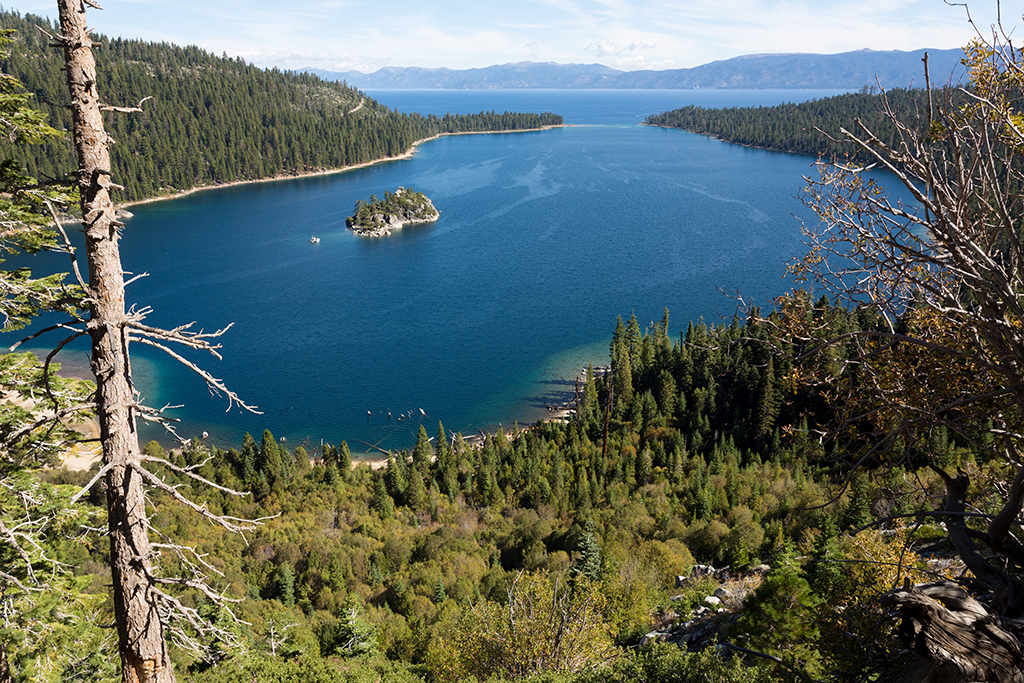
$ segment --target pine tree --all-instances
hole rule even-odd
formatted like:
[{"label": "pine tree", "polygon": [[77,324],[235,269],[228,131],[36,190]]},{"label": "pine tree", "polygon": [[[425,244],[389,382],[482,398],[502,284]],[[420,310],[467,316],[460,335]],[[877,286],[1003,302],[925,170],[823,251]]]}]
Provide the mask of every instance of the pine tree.
[{"label": "pine tree", "polygon": [[379,514],[382,519],[393,519],[395,512],[393,498],[389,494],[383,476],[379,473],[374,475],[373,480],[373,491],[372,495],[371,506]]},{"label": "pine tree", "polygon": [[800,573],[790,550],[784,547],[780,554],[773,558],[772,569],[762,583],[744,602],[744,613],[739,622],[739,628],[746,636],[748,648],[780,657],[785,663],[813,675],[820,673],[822,656],[816,644],[820,633],[815,621],[814,609],[821,602]]},{"label": "pine tree", "polygon": [[282,474],[282,461],[280,449],[272,434],[268,428],[263,433],[262,441],[257,469],[265,472],[268,481],[271,487],[276,486]]},{"label": "pine tree", "polygon": [[623,339],[615,344],[612,357],[612,367],[614,387],[615,404],[613,408],[617,414],[622,414],[631,408],[634,393],[633,382],[632,363],[627,344]]},{"label": "pine tree", "polygon": [[635,474],[636,483],[641,486],[650,483],[652,468],[652,463],[651,452],[649,448],[645,447],[636,457]]},{"label": "pine tree", "polygon": [[845,515],[843,517],[843,527],[848,530],[859,528],[874,521],[874,515],[872,511],[872,500],[870,484],[867,474],[861,470],[857,470],[850,479],[849,490],[847,495],[848,503]]},{"label": "pine tree", "polygon": [[[453,455],[451,447],[448,442],[443,424],[439,420],[437,434],[435,438],[434,449],[434,458],[436,470],[445,474],[454,469]],[[443,475],[437,479],[444,479]]]},{"label": "pine tree", "polygon": [[430,465],[433,455],[433,449],[430,444],[428,436],[425,427],[421,424],[419,427],[417,441],[412,454],[413,471],[418,474],[421,478],[429,471]]},{"label": "pine tree", "polygon": [[601,421],[599,399],[593,365],[589,364],[587,371],[587,375],[578,409],[582,427],[584,432],[594,438],[598,435]]},{"label": "pine tree", "polygon": [[406,470],[406,452],[402,451],[397,457],[389,453],[388,459],[388,463],[384,471],[387,478],[387,490],[395,501],[402,502],[404,498],[408,484],[408,480]]},{"label": "pine tree", "polygon": [[433,599],[434,604],[440,605],[445,602],[448,598],[442,578],[439,578],[434,592]]},{"label": "pine tree", "polygon": [[295,449],[293,459],[295,463],[295,471],[297,475],[301,477],[310,471],[310,467],[309,456],[304,447],[300,445]]},{"label": "pine tree", "polygon": [[835,519],[830,515],[825,515],[820,528],[821,532],[816,540],[813,559],[806,571],[809,583],[817,595],[828,596],[843,580],[843,565],[837,561],[842,556],[838,546],[839,531]]},{"label": "pine tree", "polygon": [[277,577],[277,583],[278,595],[282,603],[286,607],[292,607],[295,605],[294,584],[294,573],[291,566],[288,562],[283,562],[278,570]]},{"label": "pine tree", "polygon": [[404,493],[403,500],[406,505],[415,510],[421,510],[425,504],[427,499],[427,494],[423,479],[419,472],[416,468],[412,468],[409,475],[409,483]]},{"label": "pine tree", "polygon": [[252,436],[247,431],[243,438],[243,444],[241,453],[242,467],[241,478],[245,484],[247,490],[252,491],[256,485],[258,476],[258,471],[256,465],[259,458],[259,450]]},{"label": "pine tree", "polygon": [[376,647],[377,629],[366,621],[361,614],[362,610],[357,596],[353,594],[347,599],[342,612],[342,618],[333,639],[333,646],[330,651],[322,654],[337,653],[347,657],[366,654],[373,651]]},{"label": "pine tree", "polygon": [[570,572],[573,577],[582,577],[591,581],[597,581],[600,577],[602,564],[601,559],[601,549],[596,536],[594,522],[588,519],[583,533],[580,538],[577,545],[577,558]]},{"label": "pine tree", "polygon": [[351,453],[346,441],[343,440],[340,446],[335,450],[339,473],[343,480],[349,477],[352,467],[352,458]]},{"label": "pine tree", "polygon": [[328,486],[332,488],[336,487],[340,480],[340,477],[336,463],[333,461],[329,461],[324,471],[325,480]]},{"label": "pine tree", "polygon": [[624,341],[626,350],[630,357],[632,374],[638,376],[642,375],[643,366],[642,365],[642,337],[638,321],[634,312],[632,313],[629,322],[626,324]]}]

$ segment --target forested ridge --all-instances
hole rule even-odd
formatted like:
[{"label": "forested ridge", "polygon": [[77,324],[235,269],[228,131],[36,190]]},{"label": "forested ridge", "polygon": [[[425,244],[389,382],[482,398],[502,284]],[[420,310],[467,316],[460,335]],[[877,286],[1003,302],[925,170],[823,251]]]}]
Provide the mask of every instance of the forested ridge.
[{"label": "forested ridge", "polygon": [[[353,464],[347,444],[285,448],[269,431],[226,450],[198,443],[168,456],[155,441],[145,451],[250,496],[241,499],[209,489],[203,499],[215,513],[246,518],[272,517],[247,539],[202,522],[186,509],[154,500],[154,523],[217,560],[216,590],[246,601],[237,606],[243,651],[211,649],[204,660],[177,650],[179,676],[194,681],[290,680],[389,681],[531,680],[579,683],[618,680],[689,681],[701,670],[715,681],[788,680],[786,670],[761,659],[720,659],[713,649],[692,656],[675,646],[630,652],[642,635],[656,628],[675,638],[697,619],[709,633],[693,645],[701,649],[717,639],[771,654],[824,678],[854,680],[882,666],[896,667],[887,629],[875,630],[883,611],[877,598],[897,576],[940,570],[904,547],[906,528],[845,534],[881,516],[924,509],[941,485],[934,474],[908,466],[859,473],[842,486],[846,470],[814,433],[834,416],[825,395],[791,379],[844,361],[842,352],[817,353],[799,364],[791,360],[806,350],[781,334],[783,314],[711,326],[699,321],[675,336],[666,317],[642,330],[636,318],[618,322],[610,347],[612,373],[589,373],[581,384],[578,415],[532,427],[517,435],[494,434],[475,447],[437,425],[430,438],[424,425],[413,450],[393,453],[382,470]],[[871,316],[796,297],[787,312],[845,333],[878,324]],[[722,581],[701,579],[677,588],[676,579],[697,563],[732,567],[725,612],[700,610]],[[100,548],[77,545],[67,557],[102,599],[105,569]],[[949,463],[966,464],[976,458],[968,443],[939,430],[933,442]],[[54,471],[46,476],[53,483],[85,483],[91,474]],[[936,538],[938,528],[928,524],[914,530],[916,543]],[[745,574],[764,561],[773,567],[767,574]],[[173,573],[176,560],[165,556],[161,571]],[[169,483],[183,480],[166,468],[161,474]],[[566,630],[578,634],[570,643],[558,640]]]},{"label": "forested ridge", "polygon": [[[108,117],[108,131],[116,143],[110,148],[115,175],[125,188],[118,199],[133,201],[201,186],[339,168],[399,155],[407,151],[414,142],[442,133],[521,130],[561,124],[561,117],[554,114],[496,113],[429,115],[399,114],[344,83],[326,82],[313,75],[260,69],[237,59],[219,57],[199,48],[93,35],[102,47],[96,51],[100,90],[107,105],[132,108],[145,98],[141,112]],[[66,98],[61,55],[47,45],[57,30],[47,19],[6,10],[0,13],[0,28],[16,29],[15,41],[0,70],[20,79],[56,128],[70,128],[70,111],[60,105]],[[70,140],[17,149],[14,157],[36,178],[62,178],[74,165]]]},{"label": "forested ridge", "polygon": [[643,123],[649,125],[678,128],[699,134],[712,136],[733,143],[761,148],[823,157],[848,155],[853,160],[865,161],[866,157],[849,143],[833,142],[842,139],[840,128],[859,133],[854,119],[860,119],[879,139],[891,144],[896,140],[896,128],[885,112],[883,97],[906,124],[917,126],[926,126],[927,96],[924,90],[896,88],[882,94],[854,93],[796,103],[754,107],[708,108],[693,105],[647,117]]}]

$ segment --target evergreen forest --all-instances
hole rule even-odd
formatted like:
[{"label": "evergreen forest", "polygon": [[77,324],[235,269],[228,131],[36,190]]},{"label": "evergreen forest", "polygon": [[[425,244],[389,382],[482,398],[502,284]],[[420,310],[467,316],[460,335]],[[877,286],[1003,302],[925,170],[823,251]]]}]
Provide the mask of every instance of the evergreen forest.
[{"label": "evergreen forest", "polygon": [[[124,188],[118,199],[129,202],[204,186],[329,170],[401,155],[417,141],[446,133],[525,130],[561,124],[562,118],[556,114],[494,113],[430,115],[402,114],[385,107],[346,84],[324,81],[314,75],[260,69],[240,60],[216,56],[201,49],[94,35],[101,47],[95,51],[100,82],[98,86],[107,104],[119,107],[141,106],[142,112],[108,116],[108,132],[115,142],[110,149],[115,176]],[[21,81],[55,128],[70,130],[70,113],[63,105],[66,89],[61,55],[47,44],[58,29],[44,18],[0,10],[0,29],[15,29],[14,42],[0,68]],[[71,142],[66,139],[15,150],[14,158],[24,166],[27,175],[41,180],[62,178],[74,166]]]},{"label": "evergreen forest", "polygon": [[376,195],[371,195],[369,202],[361,199],[356,202],[352,215],[346,219],[347,227],[359,231],[370,231],[398,223],[421,222],[436,221],[440,214],[429,198],[421,192],[400,187],[394,192],[386,190],[382,199],[378,199]]},{"label": "evergreen forest", "polygon": [[[863,136],[855,122],[858,118],[881,140],[891,145],[897,140],[896,126],[886,111],[886,107],[899,114],[901,121],[914,126],[926,126],[927,96],[924,90],[908,89],[892,89],[881,93],[859,92],[795,103],[755,107],[707,108],[693,105],[647,117],[643,123],[648,125],[677,128],[742,145],[827,158],[834,155],[863,163],[868,158],[850,143],[842,140],[841,127]],[[952,90],[934,96],[944,100],[946,96],[958,100],[959,94]]]},{"label": "evergreen forest", "polygon": [[[1024,250],[1020,236],[1019,102],[1024,72],[1003,50],[976,43],[965,58],[980,94],[971,106],[945,108],[918,138],[918,94],[858,95],[769,110],[681,110],[651,124],[731,128],[738,143],[797,147],[804,128],[838,126],[858,115],[880,131],[873,158],[891,162],[927,212],[887,203],[877,185],[841,163],[808,184],[806,201],[827,224],[821,234],[807,230],[810,254],[790,265],[795,279],[831,288],[833,299],[799,289],[719,324],[621,319],[611,328],[608,366],[582,370],[568,411],[533,425],[472,438],[422,423],[414,447],[355,462],[346,442],[287,445],[268,431],[229,445],[194,439],[168,452],[154,440],[126,461],[75,472],[58,466],[67,449],[83,447],[70,418],[95,405],[104,443],[134,436],[130,424],[112,435],[96,383],[60,379],[55,365],[29,353],[0,355],[0,682],[163,679],[207,683],[300,682],[491,683],[753,683],[886,680],[1018,681],[1024,670],[1024,543],[1019,539],[1024,472],[1019,453],[1024,407]],[[130,200],[207,184],[332,168],[397,154],[422,137],[449,132],[523,129],[560,123],[555,115],[406,116],[388,110],[350,88],[303,75],[263,71],[192,48],[102,39],[102,91],[120,107],[142,102],[143,114],[112,118],[114,164]],[[27,193],[19,162],[41,180],[74,168],[66,141],[30,108],[14,77],[0,77],[0,119],[17,158],[1,164],[3,252],[38,249],[54,241],[32,209],[47,196]],[[61,310],[107,345],[148,332],[203,348],[208,336],[144,327],[133,313],[106,325],[80,314],[105,296],[98,285],[32,277],[24,269],[0,273],[5,328],[18,329],[41,310]],[[3,25],[20,29],[3,68],[20,78],[62,127],[60,61],[44,56],[46,21],[3,12]],[[147,625],[125,619],[124,603],[147,602],[162,632],[149,659],[127,654]],[[142,528],[144,541],[119,565],[112,541],[122,524]],[[125,586],[128,566],[144,567],[144,580]],[[904,96],[901,119],[878,106]],[[126,343],[113,369],[130,373]],[[915,143],[886,150],[892,135]],[[820,143],[805,153],[843,152]]]},{"label": "evergreen forest", "polygon": [[[781,332],[794,316],[843,334],[880,321],[795,294],[782,311],[719,325],[696,322],[675,336],[667,316],[642,328],[635,317],[617,323],[610,347],[611,368],[589,372],[580,384],[578,413],[470,444],[460,435],[422,425],[416,445],[376,465],[354,461],[346,443],[287,449],[268,431],[227,450],[198,443],[169,454],[153,441],[145,453],[249,495],[241,498],[208,488],[200,499],[218,514],[265,520],[252,535],[230,534],[158,494],[152,500],[154,525],[216,563],[215,590],[242,601],[230,626],[237,645],[176,641],[179,677],[191,681],[537,681],[575,683],[603,681],[791,681],[791,671],[766,659],[716,655],[716,641],[767,653],[820,679],[857,680],[901,665],[879,597],[899,577],[929,577],[947,572],[937,521],[865,529],[877,518],[926,510],[942,492],[942,480],[911,462],[856,472],[815,434],[836,415],[825,391],[793,382],[796,375],[818,373],[845,359],[835,349],[794,361],[808,350]],[[82,585],[82,600],[103,613],[108,576],[102,539],[83,537],[60,548]],[[54,653],[54,661],[99,681],[117,675],[116,663],[67,648]],[[931,444],[950,465],[972,466],[980,456],[967,440],[937,429]],[[689,649],[672,644],[633,649],[649,632],[670,640],[699,627],[703,635]],[[54,486],[85,485],[93,474],[52,469],[43,477]],[[117,636],[92,624],[72,642],[102,643]],[[680,583],[696,564],[730,569]],[[29,654],[12,658],[27,673],[39,670]],[[164,557],[160,569],[173,575],[183,558]],[[162,468],[166,482],[185,483],[174,470]],[[93,504],[102,502],[102,483],[92,487]],[[711,594],[722,596],[721,606],[709,611]],[[218,611],[200,598],[195,609]]]}]

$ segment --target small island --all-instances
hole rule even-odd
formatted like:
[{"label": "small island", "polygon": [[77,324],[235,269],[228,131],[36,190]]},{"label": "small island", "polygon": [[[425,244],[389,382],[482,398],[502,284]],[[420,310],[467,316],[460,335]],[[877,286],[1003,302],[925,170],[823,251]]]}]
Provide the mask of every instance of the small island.
[{"label": "small island", "polygon": [[378,199],[375,195],[371,195],[370,201],[359,200],[355,205],[354,214],[346,220],[346,226],[362,236],[376,237],[389,235],[391,231],[409,224],[435,222],[439,217],[439,212],[430,200],[422,193],[400,187],[394,192],[386,191],[383,199]]}]

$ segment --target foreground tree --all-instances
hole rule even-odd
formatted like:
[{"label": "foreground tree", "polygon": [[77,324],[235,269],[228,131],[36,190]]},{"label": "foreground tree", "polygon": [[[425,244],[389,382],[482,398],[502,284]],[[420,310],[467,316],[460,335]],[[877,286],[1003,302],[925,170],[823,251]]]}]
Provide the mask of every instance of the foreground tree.
[{"label": "foreground tree", "polygon": [[90,284],[83,283],[90,312],[89,333],[92,339],[92,364],[97,382],[96,402],[103,447],[103,468],[106,476],[112,583],[125,681],[172,681],[173,677],[156,590],[150,579],[152,570],[141,462],[135,419],[135,399],[129,360],[123,277],[118,246],[118,222],[110,192],[112,185],[108,145],[97,94],[95,64],[82,0],[62,0],[58,2],[67,81],[73,114],[74,142],[79,161],[78,178]]},{"label": "foreground tree", "polygon": [[[96,600],[81,593],[81,583],[63,571],[68,549],[82,537],[80,525],[92,517],[89,507],[68,505],[72,492],[40,482],[35,472],[41,467],[59,464],[60,458],[79,437],[67,418],[90,404],[91,383],[56,377],[57,363],[41,362],[33,353],[11,353],[0,356],[0,541],[0,611],[5,616],[0,627],[0,682],[10,681],[14,674],[44,678],[62,670],[77,671],[96,679],[102,678],[102,660],[81,649],[84,642],[97,647],[104,637],[100,628],[90,627],[88,614],[96,607]],[[16,253],[56,247],[55,232],[47,229],[50,202],[67,200],[66,188],[29,177],[11,157],[0,161],[0,258]],[[64,282],[64,274],[36,278],[26,267],[0,271],[0,317],[3,331],[20,330],[40,311],[62,311],[74,314],[81,292]],[[17,147],[39,143],[60,136],[30,104],[28,95],[16,79],[0,73],[0,142],[7,157]],[[0,50],[5,50],[11,39],[9,32],[0,32]]]},{"label": "foreground tree", "polygon": [[[165,351],[200,374],[215,389],[224,391],[232,402],[238,399],[217,380],[166,346],[174,341],[190,348],[217,352],[209,340],[219,334],[192,333],[188,325],[167,331],[144,325],[147,310],[125,310],[125,283],[118,246],[120,223],[110,192],[118,187],[112,179],[108,145],[111,141],[104,128],[102,110],[129,112],[139,108],[102,105],[97,90],[97,76],[85,11],[87,0],[58,0],[61,33],[56,39],[63,51],[73,124],[73,137],[79,165],[75,178],[80,199],[88,274],[87,283],[74,267],[89,315],[83,326],[62,326],[76,331],[58,345],[58,350],[72,339],[88,334],[91,339],[91,361],[96,380],[95,406],[103,452],[102,468],[96,478],[105,477],[112,586],[123,679],[129,683],[174,681],[168,649],[168,635],[175,635],[184,646],[202,649],[194,634],[210,629],[229,640],[231,634],[203,619],[196,609],[181,602],[167,586],[197,589],[210,600],[224,605],[224,599],[205,582],[206,574],[214,569],[189,547],[150,543],[146,489],[158,489],[204,516],[234,531],[248,526],[239,520],[214,516],[204,507],[186,498],[147,468],[158,465],[212,485],[191,471],[140,451],[136,421],[139,416],[160,420],[160,413],[140,404],[133,386],[129,345],[133,340]],[[165,576],[157,561],[161,551],[177,559],[178,564],[194,571],[188,576]]]},{"label": "foreground tree", "polygon": [[[931,600],[939,608],[906,630],[923,661],[917,675],[942,680],[1021,681],[1021,648],[1013,632],[1019,625],[1002,618],[1024,616],[1024,547],[1020,517],[1024,498],[1024,250],[1022,243],[1024,122],[1020,114],[1024,81],[1022,55],[1000,33],[965,48],[970,82],[959,89],[963,104],[955,105],[947,92],[916,117],[884,108],[898,135],[897,144],[885,144],[860,122],[842,135],[903,185],[918,207],[890,198],[864,168],[852,168],[836,160],[809,184],[807,201],[822,221],[808,232],[810,253],[790,270],[860,312],[869,329],[852,332],[838,330],[829,316],[815,315],[808,299],[795,296],[781,300],[782,318],[795,344],[815,349],[813,380],[824,386],[841,419],[834,434],[852,466],[897,465],[928,466],[945,482],[945,507],[935,513],[946,524],[949,539],[971,574],[970,585],[982,602],[970,602],[971,618],[957,611],[965,600]],[[952,463],[930,446],[939,427],[981,454],[981,470],[968,467],[949,472]],[[982,624],[1009,652],[996,666],[974,647]],[[893,596],[897,605],[906,605],[905,621],[912,621],[925,595],[946,596],[949,590],[902,591]],[[984,487],[972,487],[971,477],[990,477]],[[976,614],[984,602],[990,612]]]}]

